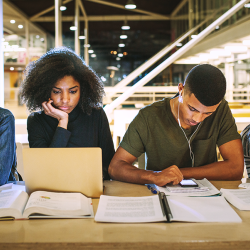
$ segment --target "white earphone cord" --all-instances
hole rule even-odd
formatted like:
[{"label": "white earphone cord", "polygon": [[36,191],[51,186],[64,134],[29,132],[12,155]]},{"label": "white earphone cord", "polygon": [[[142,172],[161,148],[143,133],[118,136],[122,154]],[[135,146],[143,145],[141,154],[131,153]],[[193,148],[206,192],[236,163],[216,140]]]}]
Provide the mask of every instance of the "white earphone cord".
[{"label": "white earphone cord", "polygon": [[182,131],[183,132],[186,139],[188,143],[190,152],[190,156],[192,163],[192,167],[194,167],[194,155],[191,149],[191,145],[190,143],[191,139],[198,129],[201,124],[201,121],[198,126],[194,132],[190,137],[188,141],[188,139],[185,132],[184,131],[181,125],[179,118],[179,104],[180,104],[178,101],[178,117],[177,117],[179,125]]}]

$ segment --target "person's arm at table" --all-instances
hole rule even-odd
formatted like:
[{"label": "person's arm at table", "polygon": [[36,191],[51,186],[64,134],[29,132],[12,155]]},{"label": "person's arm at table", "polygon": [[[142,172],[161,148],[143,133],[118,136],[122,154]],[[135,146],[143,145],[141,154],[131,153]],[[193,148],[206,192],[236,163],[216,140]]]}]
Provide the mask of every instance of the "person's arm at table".
[{"label": "person's arm at table", "polygon": [[153,183],[159,186],[163,186],[171,182],[174,184],[178,184],[183,178],[183,176],[178,167],[174,165],[161,171],[162,172],[157,172],[139,169],[132,165],[132,164],[137,158],[131,154],[121,147],[119,147],[112,160],[109,167],[109,174],[111,178],[116,180],[133,183],[142,184]]},{"label": "person's arm at table", "polygon": [[224,144],[219,147],[220,152],[224,160],[219,162],[216,162],[203,166],[191,168],[182,168],[181,171],[185,179],[192,178],[199,179],[206,178],[210,180],[239,180],[243,177],[244,161],[242,143],[240,139],[236,139],[228,142]]},{"label": "person's arm at table", "polygon": [[6,110],[4,113],[3,117],[0,121],[0,186],[7,183],[7,182],[9,178],[12,166],[15,159],[15,122],[14,117],[10,112]]}]

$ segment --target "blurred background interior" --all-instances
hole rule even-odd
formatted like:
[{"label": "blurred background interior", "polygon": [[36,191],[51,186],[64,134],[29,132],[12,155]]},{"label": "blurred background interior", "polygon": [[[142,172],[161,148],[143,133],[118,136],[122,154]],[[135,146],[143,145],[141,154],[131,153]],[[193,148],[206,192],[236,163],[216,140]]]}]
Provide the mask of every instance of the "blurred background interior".
[{"label": "blurred background interior", "polygon": [[242,1],[234,0],[91,0],[45,0],[41,1],[21,0],[1,0],[2,7],[3,31],[2,43],[4,71],[4,81],[0,86],[3,98],[1,105],[12,111],[16,119],[16,134],[17,142],[27,143],[26,119],[28,115],[26,108],[22,103],[19,97],[19,88],[24,76],[23,71],[28,63],[37,59],[44,53],[54,47],[63,45],[73,49],[95,70],[103,82],[106,94],[103,103],[109,119],[115,146],[117,147],[125,132],[128,125],[137,113],[140,108],[165,97],[172,96],[177,92],[177,86],[179,82],[183,82],[189,70],[196,65],[202,63],[208,63],[216,66],[225,74],[227,81],[227,92],[225,98],[229,103],[240,133],[250,122],[250,5],[247,1],[230,14],[234,7]]}]

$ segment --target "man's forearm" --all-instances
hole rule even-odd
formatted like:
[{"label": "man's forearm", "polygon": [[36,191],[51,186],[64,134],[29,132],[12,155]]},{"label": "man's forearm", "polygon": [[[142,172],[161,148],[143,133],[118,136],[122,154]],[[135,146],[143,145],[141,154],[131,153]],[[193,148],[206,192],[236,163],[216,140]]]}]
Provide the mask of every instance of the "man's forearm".
[{"label": "man's forearm", "polygon": [[119,147],[114,156],[110,164],[108,171],[111,178],[116,180],[133,183],[142,184],[152,183],[161,186],[165,185],[171,182],[174,184],[178,184],[183,178],[183,176],[178,167],[174,165],[169,167],[165,169],[160,172],[157,172],[139,169],[133,166],[132,164],[136,159],[136,157],[129,153],[121,147]]},{"label": "man's forearm", "polygon": [[190,178],[201,179],[206,178],[210,180],[239,180],[243,177],[243,172],[244,164],[240,163],[236,164],[228,161],[220,161],[203,166],[199,167],[188,168],[184,168],[180,169],[185,179]]},{"label": "man's forearm", "polygon": [[178,184],[183,178],[182,174],[177,166],[172,166],[163,170],[159,172],[157,172],[146,170],[139,169],[123,161],[120,161],[115,164],[112,161],[109,167],[109,174],[113,179],[126,182],[141,184],[148,184],[150,183],[155,184],[159,186],[163,186],[170,182],[174,184]]},{"label": "man's forearm", "polygon": [[[136,167],[125,162],[120,161],[116,163],[111,163],[109,167],[109,174],[111,178],[120,181],[133,183],[142,184],[153,183],[154,175],[153,171],[149,171],[141,169],[139,169]],[[119,166],[119,168],[115,167],[117,166]],[[114,164],[118,164],[115,166],[114,165]]]}]

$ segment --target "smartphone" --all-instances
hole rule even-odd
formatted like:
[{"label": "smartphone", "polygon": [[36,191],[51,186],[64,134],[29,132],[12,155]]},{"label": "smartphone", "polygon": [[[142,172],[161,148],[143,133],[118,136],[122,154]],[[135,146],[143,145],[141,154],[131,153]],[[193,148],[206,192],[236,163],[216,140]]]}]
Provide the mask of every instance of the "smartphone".
[{"label": "smartphone", "polygon": [[198,187],[198,184],[194,181],[191,179],[184,179],[178,184],[182,187]]}]

